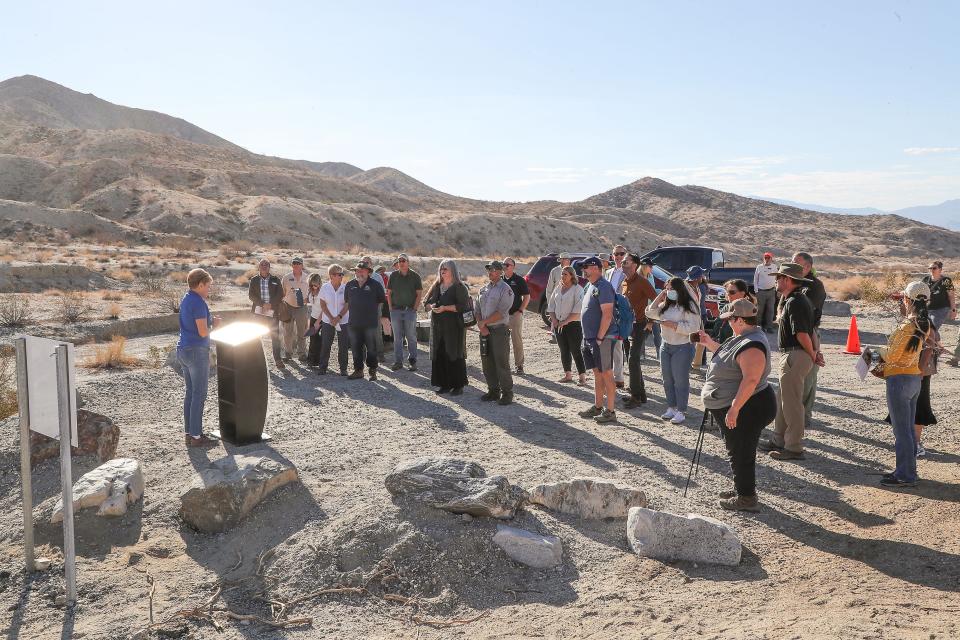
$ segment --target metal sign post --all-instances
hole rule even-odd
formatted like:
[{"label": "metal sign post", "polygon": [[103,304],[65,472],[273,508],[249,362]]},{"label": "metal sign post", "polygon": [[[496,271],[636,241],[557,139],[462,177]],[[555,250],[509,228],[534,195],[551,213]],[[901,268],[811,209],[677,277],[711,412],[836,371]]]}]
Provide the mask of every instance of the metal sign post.
[{"label": "metal sign post", "polygon": [[34,534],[32,510],[32,485],[28,383],[26,344],[25,338],[17,338],[15,342],[17,386],[20,431],[22,496],[24,535],[25,557],[26,569],[28,573],[35,570],[34,555]]},{"label": "metal sign post", "polygon": [[64,344],[56,347],[57,387],[59,402],[60,447],[61,457],[60,469],[62,486],[64,553],[64,558],[67,604],[71,607],[76,601],[76,564],[72,486],[71,451],[71,413],[75,413],[75,395],[70,393],[69,374],[70,368],[68,346]]}]

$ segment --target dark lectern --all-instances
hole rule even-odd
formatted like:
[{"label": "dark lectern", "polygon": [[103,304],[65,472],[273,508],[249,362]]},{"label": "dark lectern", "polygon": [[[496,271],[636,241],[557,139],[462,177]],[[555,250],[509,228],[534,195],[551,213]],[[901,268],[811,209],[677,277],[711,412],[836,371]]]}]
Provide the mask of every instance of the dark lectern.
[{"label": "dark lectern", "polygon": [[234,322],[211,332],[210,337],[216,344],[220,427],[220,437],[230,443],[240,445],[256,443],[269,438],[263,431],[267,411],[268,393],[268,380],[265,356],[262,347],[262,336],[269,332],[269,327],[253,322]]}]

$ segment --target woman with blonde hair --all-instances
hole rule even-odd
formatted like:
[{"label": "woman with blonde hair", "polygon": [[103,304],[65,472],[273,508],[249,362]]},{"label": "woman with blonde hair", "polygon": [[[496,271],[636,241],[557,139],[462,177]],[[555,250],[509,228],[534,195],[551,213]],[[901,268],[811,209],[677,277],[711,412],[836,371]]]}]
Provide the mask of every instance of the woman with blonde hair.
[{"label": "woman with blonde hair", "polygon": [[572,382],[571,360],[575,363],[578,373],[578,384],[582,386],[586,383],[584,363],[581,346],[583,335],[580,316],[584,290],[578,281],[578,276],[571,265],[561,268],[559,284],[555,288],[548,302],[547,311],[551,320],[551,326],[558,343],[564,375],[558,382],[565,383]]},{"label": "woman with blonde hair", "polygon": [[322,312],[320,292],[322,284],[322,278],[320,273],[312,273],[308,280],[308,291],[306,303],[310,311],[310,321],[307,333],[309,337],[307,364],[312,367],[318,367],[321,347],[320,331],[322,322]]},{"label": "woman with blonde hair", "polygon": [[431,374],[431,385],[438,387],[437,394],[449,393],[456,396],[462,395],[464,386],[468,384],[466,366],[466,329],[463,316],[470,303],[468,289],[461,280],[455,261],[447,259],[442,261],[438,267],[437,277],[424,299],[426,311],[431,312],[431,337],[430,346],[432,367]]}]

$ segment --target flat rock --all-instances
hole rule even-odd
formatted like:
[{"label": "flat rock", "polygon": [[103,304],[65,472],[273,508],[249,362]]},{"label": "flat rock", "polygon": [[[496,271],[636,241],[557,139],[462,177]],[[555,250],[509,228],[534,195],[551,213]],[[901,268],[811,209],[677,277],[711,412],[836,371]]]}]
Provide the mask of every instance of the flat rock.
[{"label": "flat rock", "polygon": [[587,519],[620,518],[627,517],[629,510],[633,507],[647,507],[647,500],[643,491],[614,480],[598,478],[575,478],[571,481],[537,485],[530,492],[530,502],[541,505],[549,509]]},{"label": "flat rock", "polygon": [[273,450],[259,450],[243,454],[227,456],[212,462],[198,470],[198,475],[187,489],[182,493],[180,515],[193,528],[206,532],[220,532],[235,527],[258,504],[273,491],[285,485],[299,480],[298,471],[291,462]]},{"label": "flat rock", "polygon": [[[80,477],[73,485],[73,507],[75,512],[86,508],[99,507],[97,515],[106,515],[117,516],[126,513],[128,505],[134,503],[143,496],[145,485],[140,462],[130,458],[118,458],[109,461]],[[63,522],[63,506],[62,497],[57,499],[50,518],[51,523]]]},{"label": "flat rock", "polygon": [[823,305],[822,311],[823,315],[842,317],[850,317],[852,314],[851,306],[845,302],[833,300],[826,300]]},{"label": "flat rock", "polygon": [[630,508],[627,524],[627,539],[632,550],[639,555],[662,560],[681,560],[726,565],[739,565],[742,549],[740,541],[732,528],[717,520],[696,514],[679,515],[640,507]]},{"label": "flat rock", "polygon": [[472,516],[486,516],[503,519],[511,519],[527,497],[526,491],[509,483],[505,476],[500,475],[488,477],[482,467],[477,463],[449,457],[424,457],[399,463],[385,479],[386,489],[394,496],[402,497],[429,505],[433,507],[454,513],[466,513]]},{"label": "flat rock", "polygon": [[[120,433],[119,429],[110,418],[94,412],[79,408],[77,412],[78,442],[78,447],[71,447],[71,456],[96,455],[100,462],[105,462],[115,457]],[[31,448],[31,467],[47,459],[59,457],[60,453],[60,441],[36,432],[31,432],[30,444]]]},{"label": "flat rock", "polygon": [[498,524],[497,531],[493,538],[493,542],[499,547],[512,559],[523,564],[536,568],[549,568],[558,565],[562,559],[562,545],[560,539],[554,536],[544,536],[521,529]]}]

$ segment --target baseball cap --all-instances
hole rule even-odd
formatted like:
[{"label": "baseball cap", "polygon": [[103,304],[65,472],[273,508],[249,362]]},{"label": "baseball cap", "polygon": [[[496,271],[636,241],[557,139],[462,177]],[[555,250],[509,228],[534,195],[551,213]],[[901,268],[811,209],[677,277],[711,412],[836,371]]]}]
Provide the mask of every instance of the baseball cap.
[{"label": "baseball cap", "polygon": [[294,257],[291,263],[292,264],[298,264],[302,265],[304,262],[302,257]]},{"label": "baseball cap", "polygon": [[912,300],[929,299],[930,295],[930,289],[928,285],[921,281],[914,281],[905,286],[904,293],[906,297]]},{"label": "baseball cap", "polygon": [[746,298],[741,298],[727,305],[725,312],[720,314],[718,318],[725,319],[733,317],[756,317],[758,309],[755,304]]},{"label": "baseball cap", "polygon": [[690,281],[698,279],[702,277],[706,272],[699,266],[695,265],[688,268],[687,273],[687,280]]},{"label": "baseball cap", "polygon": [[654,266],[654,262],[649,258],[642,258],[639,263],[640,265],[647,266]]},{"label": "baseball cap", "polygon": [[493,260],[484,267],[489,271],[504,271],[504,266],[502,262],[498,260]]},{"label": "baseball cap", "polygon": [[582,269],[590,265],[600,268],[603,266],[600,257],[590,257],[583,260],[580,264]]},{"label": "baseball cap", "polygon": [[571,257],[570,253],[566,252],[561,252],[558,257],[560,259],[571,259]]},{"label": "baseball cap", "polygon": [[353,270],[356,271],[360,269],[366,269],[371,272],[373,271],[373,267],[365,262],[358,262],[356,266],[355,266]]},{"label": "baseball cap", "polygon": [[394,262],[399,262],[400,260],[404,260],[409,262],[409,258],[407,254],[403,253],[400,253],[397,257]]},{"label": "baseball cap", "polygon": [[774,257],[772,253],[770,252],[766,252],[764,253],[763,254],[763,258],[772,258]]}]

